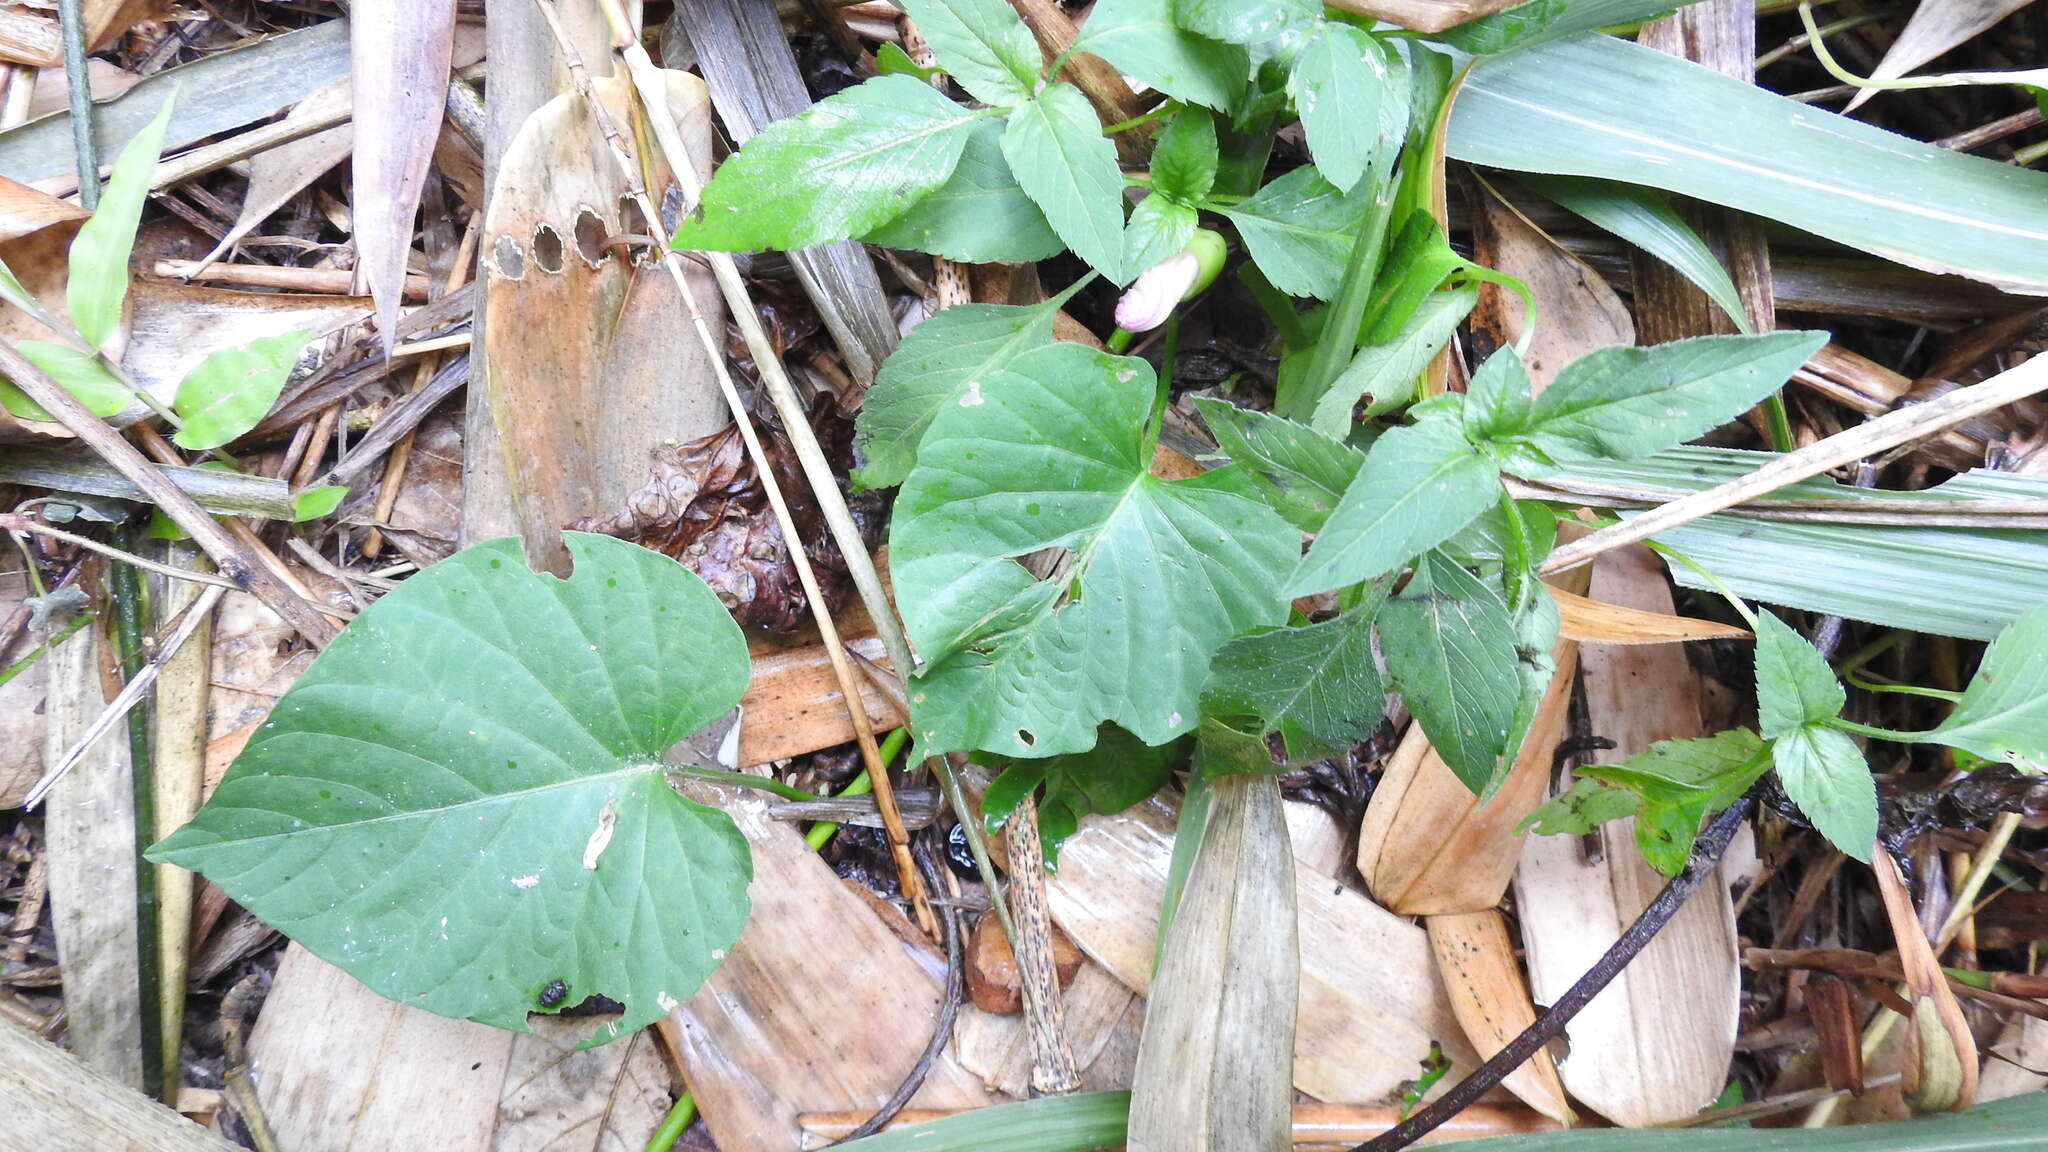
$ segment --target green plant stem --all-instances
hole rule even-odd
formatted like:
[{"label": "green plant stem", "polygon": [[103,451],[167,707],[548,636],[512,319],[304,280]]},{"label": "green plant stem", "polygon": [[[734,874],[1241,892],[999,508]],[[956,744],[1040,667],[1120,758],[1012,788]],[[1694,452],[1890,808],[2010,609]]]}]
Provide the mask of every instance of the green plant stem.
[{"label": "green plant stem", "polygon": [[1774,392],[1763,401],[1767,434],[1773,450],[1780,453],[1788,453],[1794,450],[1794,442],[1787,411],[1781,392]]},{"label": "green plant stem", "polygon": [[1952,703],[1960,703],[1963,693],[1911,685],[1874,682],[1857,676],[1848,671],[1837,671],[1839,675],[1849,684],[1864,691],[1917,696],[1943,700]]},{"label": "green plant stem", "polygon": [[669,1152],[695,1119],[697,1111],[693,1093],[686,1089],[677,1099],[646,1145],[645,1152]]},{"label": "green plant stem", "polygon": [[669,774],[716,783],[741,786],[771,793],[785,799],[796,801],[814,801],[822,798],[814,794],[797,788],[770,777],[755,776],[745,773],[685,764],[664,763],[662,767]]},{"label": "green plant stem", "polygon": [[1135,337],[1135,334],[1118,326],[1105,342],[1105,347],[1112,353],[1120,355],[1127,351]]},{"label": "green plant stem", "polygon": [[1874,739],[1897,743],[1916,743],[1923,742],[1929,734],[1906,732],[1867,725],[1840,717],[1835,717],[1823,722],[1825,726]]},{"label": "green plant stem", "polygon": [[94,618],[94,613],[85,610],[48,639],[0,672],[0,687],[4,685],[39,660],[52,648],[60,644]]},{"label": "green plant stem", "polygon": [[[151,708],[148,700],[139,700],[126,714],[129,742],[136,867],[137,967],[140,1001],[143,1084],[162,1085],[163,1050],[160,1022],[158,898],[155,867],[143,859],[143,853],[155,840],[155,792],[152,773]],[[116,637],[124,680],[140,674],[147,660],[143,642],[148,605],[140,575],[136,568],[122,563],[110,571]],[[116,542],[132,550],[133,532],[126,524],[116,527]]]},{"label": "green plant stem", "polygon": [[1163,429],[1164,412],[1169,401],[1174,361],[1177,352],[1178,314],[1168,314],[1161,345],[1161,364],[1157,374],[1155,398],[1146,423],[1141,457],[1149,461]]},{"label": "green plant stem", "polygon": [[[909,733],[908,728],[897,728],[888,733],[880,743],[879,756],[885,767],[893,762],[907,742]],[[806,832],[806,843],[814,851],[821,850],[841,826],[838,822],[818,821]],[[873,781],[868,771],[864,769],[837,795],[841,797],[863,795],[872,791]]]},{"label": "green plant stem", "polygon": [[2015,150],[2013,158],[2013,163],[2021,167],[2029,167],[2039,160],[2048,155],[2048,140],[2038,143],[2026,145]]},{"label": "green plant stem", "polygon": [[[1125,121],[1108,126],[1102,130],[1104,135],[1111,136],[1136,128],[1179,110],[1181,106],[1178,101],[1169,101],[1157,108]],[[1067,56],[1064,52],[1058,62],[1063,63]]]},{"label": "green plant stem", "polygon": [[1325,316],[1305,378],[1302,396],[1319,398],[1342,371],[1356,349],[1365,313],[1373,294],[1383,256],[1385,234],[1392,214],[1395,188],[1383,185],[1355,242],[1344,279]]},{"label": "green plant stem", "polygon": [[88,212],[96,210],[101,190],[96,142],[94,138],[89,68],[81,0],[60,0],[59,9],[64,61],[75,161],[78,176],[80,205]]}]

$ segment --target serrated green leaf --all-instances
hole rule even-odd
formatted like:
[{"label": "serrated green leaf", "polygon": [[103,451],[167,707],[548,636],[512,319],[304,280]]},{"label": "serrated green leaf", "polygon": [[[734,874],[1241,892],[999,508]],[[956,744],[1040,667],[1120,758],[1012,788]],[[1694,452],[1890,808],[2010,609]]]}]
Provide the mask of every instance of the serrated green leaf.
[{"label": "serrated green leaf", "polygon": [[1696,437],[1751,408],[1782,385],[1801,364],[1827,341],[1827,333],[1794,331],[1752,336],[1705,336],[1644,348],[1617,346],[1597,349],[1566,366],[1536,400],[1528,429],[1500,440],[1560,463],[1589,458],[1626,459],[1650,455]]},{"label": "serrated green leaf", "polygon": [[1375,442],[1353,482],[1286,586],[1289,596],[1307,595],[1378,576],[1449,539],[1499,497],[1495,465],[1466,442],[1454,419],[1433,419],[1388,431]]},{"label": "serrated green leaf", "polygon": [[1845,691],[1824,657],[1804,638],[1768,610],[1759,610],[1755,633],[1755,673],[1761,731],[1766,738],[1774,738],[1807,724],[1823,722],[1836,718],[1846,703]]},{"label": "serrated green leaf", "polygon": [[916,64],[900,46],[894,43],[882,43],[875,52],[878,73],[884,75],[909,75],[928,82],[944,73],[944,69],[936,66],[926,67]]},{"label": "serrated green leaf", "polygon": [[1456,26],[1434,35],[1434,39],[1474,56],[1498,53],[1531,40],[1563,16],[1572,5],[1571,0],[1530,0],[1510,8]]},{"label": "serrated green leaf", "polygon": [[1036,203],[1055,232],[1088,265],[1119,285],[1130,278],[1121,264],[1123,221],[1123,181],[1113,144],[1102,132],[1095,111],[1078,88],[1062,82],[1048,86],[1042,93],[1010,114],[1002,141],[1002,153],[1026,194]]},{"label": "serrated green leaf", "polygon": [[260,338],[211,353],[181,380],[172,408],[186,423],[171,437],[178,446],[194,451],[222,447],[250,430],[269,412],[313,332],[301,331]]},{"label": "serrated green leaf", "polygon": [[1387,341],[1363,347],[1306,413],[1310,425],[1325,435],[1343,437],[1354,424],[1354,411],[1365,402],[1364,419],[1389,411],[1412,399],[1417,379],[1444,347],[1480,298],[1477,288],[1457,288],[1428,294],[1412,312],[1406,324]]},{"label": "serrated green leaf", "polygon": [[1218,110],[1230,109],[1243,91],[1251,68],[1244,48],[1206,38],[1179,26],[1174,17],[1173,0],[1099,0],[1091,10],[1076,49],[1097,55],[1127,74],[1176,99]]},{"label": "serrated green leaf", "polygon": [[1386,53],[1371,35],[1354,25],[1326,20],[1298,54],[1288,78],[1288,93],[1299,115],[1316,169],[1338,189],[1352,190],[1392,138],[1383,137],[1381,104],[1389,97],[1390,79]]},{"label": "serrated green leaf", "polygon": [[1175,114],[1162,133],[1151,157],[1150,168],[1153,191],[1191,206],[1205,197],[1213,187],[1219,164],[1217,137],[1213,119],[1205,109],[1185,108]]},{"label": "serrated green leaf", "polygon": [[950,178],[896,217],[863,237],[866,242],[883,246],[918,251],[968,263],[1028,263],[1058,254],[1065,248],[1036,205],[1026,196],[1001,153],[1002,124],[994,119],[975,123]]},{"label": "serrated green leaf", "polygon": [[1503,769],[1503,754],[1509,749],[1520,690],[1514,625],[1498,592],[1441,554],[1433,552],[1424,557],[1406,588],[1381,608],[1378,634],[1389,676],[1444,763],[1476,794],[1487,795]]},{"label": "serrated green leaf", "polygon": [[[1516,552],[1516,543],[1512,527],[1506,519],[1506,509],[1497,501],[1441,546],[1448,555],[1469,567],[1496,568],[1503,566]],[[1522,522],[1522,531],[1528,542],[1529,555],[1539,558],[1547,556],[1554,544],[1557,528],[1556,516],[1547,505],[1531,501],[1514,501],[1515,513]]]},{"label": "serrated green leaf", "polygon": [[1810,823],[1844,854],[1867,864],[1878,829],[1878,813],[1875,786],[1864,755],[1848,735],[1838,730],[1809,725],[1791,730],[1772,742],[1772,755],[1778,778],[1786,793]]},{"label": "serrated green leaf", "polygon": [[1181,24],[1199,35],[1235,44],[1258,45],[1275,39],[1287,32],[1297,30],[1321,18],[1321,4],[1313,0],[1176,0],[1174,8]]},{"label": "serrated green leaf", "polygon": [[1466,403],[1463,408],[1463,422],[1468,438],[1478,443],[1515,434],[1527,428],[1532,420],[1534,399],[1533,384],[1520,357],[1512,347],[1500,347],[1473,374],[1466,389]]},{"label": "serrated green leaf", "polygon": [[1217,651],[1202,698],[1203,712],[1212,717],[1253,717],[1263,725],[1261,732],[1280,732],[1291,760],[1300,761],[1335,756],[1370,737],[1382,719],[1384,699],[1372,645],[1372,613],[1354,610],[1333,619],[1296,628],[1278,628],[1237,637]]},{"label": "serrated green leaf", "polygon": [[[16,343],[16,351],[69,392],[95,416],[111,417],[128,407],[135,399],[134,394],[95,357],[67,345],[35,340],[23,340]],[[0,380],[0,405],[17,418],[52,422],[56,418],[9,381]]]},{"label": "serrated green leaf", "polygon": [[347,485],[325,485],[306,489],[294,494],[292,498],[293,521],[297,523],[316,519],[332,514],[349,492]]},{"label": "serrated green leaf", "polygon": [[569,988],[550,1008],[600,994],[624,1004],[624,1018],[600,1034],[606,1039],[629,1034],[686,1000],[737,938],[746,917],[751,868],[746,842],[724,813],[686,801],[669,786],[660,758],[673,744],[731,709],[745,688],[749,666],[743,635],[708,587],[673,560],[620,540],[573,532],[565,536],[576,569],[567,581],[527,570],[516,539],[478,544],[404,582],[352,622],[287,692],[195,819],[150,850],[147,857],[204,872],[242,906],[387,997],[440,1014],[522,1031],[552,981]]},{"label": "serrated green leaf", "polygon": [[1709,737],[1659,741],[1620,765],[1583,767],[1578,775],[1630,792],[1642,800],[1635,831],[1637,844],[1650,864],[1665,875],[1676,875],[1687,863],[1701,823],[1739,798],[1772,764],[1764,741],[1748,729],[1731,729]]},{"label": "serrated green leaf", "polygon": [[1021,355],[1050,343],[1053,316],[1079,285],[1031,306],[964,304],[942,310],[915,327],[884,363],[857,416],[857,430],[867,463],[855,471],[855,481],[869,490],[899,485],[910,475],[919,444],[935,416],[947,406],[979,392],[979,382]]},{"label": "serrated green leaf", "polygon": [[1365,453],[1293,421],[1267,413],[1240,409],[1220,399],[1201,397],[1193,401],[1218,441],[1222,452],[1259,486],[1269,504],[1298,529],[1318,533],[1363,464]]},{"label": "serrated green leaf", "polygon": [[175,98],[168,95],[154,118],[120,151],[93,216],[84,222],[72,242],[68,255],[67,304],[72,325],[92,349],[102,348],[118,328],[128,288],[128,266],[143,205],[147,198]]},{"label": "serrated green leaf", "polygon": [[990,114],[961,107],[918,79],[901,75],[876,77],[825,99],[802,114],[770,124],[721,165],[702,194],[702,218],[683,221],[671,242],[677,249],[740,251],[800,248],[845,240],[881,227],[943,184],[952,173],[975,123]]},{"label": "serrated green leaf", "polygon": [[2030,771],[2048,770],[2048,604],[2027,611],[2001,632],[1988,648],[1961,701],[1929,737],[1990,759],[2004,760]]},{"label": "serrated green leaf", "polygon": [[1122,267],[1142,271],[1185,248],[1196,230],[1197,214],[1196,209],[1154,192],[1138,203],[1132,212],[1124,233]]},{"label": "serrated green leaf", "polygon": [[[1287,605],[1277,587],[1298,549],[1298,533],[1258,500],[1247,479],[1228,468],[1170,483],[1148,475],[1150,448],[1142,434],[1156,385],[1145,362],[1058,343],[1026,355],[982,377],[980,389],[943,408],[926,434],[916,464],[895,505],[890,563],[910,637],[928,664],[911,686],[912,721],[920,746],[929,753],[965,748],[1036,758],[1090,748],[1100,723],[1111,720],[1148,743],[1159,744],[1194,727],[1212,652],[1231,635],[1284,620]],[[1074,552],[1071,573],[1037,582],[1015,559],[1055,545]]]},{"label": "serrated green leaf", "polygon": [[1590,779],[1580,779],[1566,791],[1555,796],[1533,809],[1520,823],[1517,830],[1542,835],[1585,835],[1597,831],[1600,825],[1611,821],[1635,816],[1641,807],[1641,800],[1631,792]]},{"label": "serrated green leaf", "polygon": [[1040,50],[1030,30],[1005,0],[903,0],[902,6],[932,48],[940,63],[973,97],[992,106],[1011,107],[1029,100],[1043,62]]},{"label": "serrated green leaf", "polygon": [[1371,206],[1372,197],[1363,186],[1347,194],[1321,177],[1312,167],[1303,166],[1272,181],[1247,200],[1223,211],[1236,225],[1254,262],[1275,287],[1290,295],[1329,299],[1342,282],[1345,259]]},{"label": "serrated green leaf", "polygon": [[1561,206],[1652,255],[1678,271],[1713,300],[1742,332],[1752,331],[1746,308],[1728,273],[1713,252],[1659,191],[1633,184],[1580,177],[1521,174],[1519,181]]}]

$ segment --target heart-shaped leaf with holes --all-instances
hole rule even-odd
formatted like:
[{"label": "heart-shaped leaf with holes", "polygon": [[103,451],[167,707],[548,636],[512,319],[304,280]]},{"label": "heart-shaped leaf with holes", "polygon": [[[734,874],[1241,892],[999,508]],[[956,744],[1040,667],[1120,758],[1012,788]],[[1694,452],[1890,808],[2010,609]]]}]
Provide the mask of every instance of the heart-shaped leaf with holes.
[{"label": "heart-shaped leaf with holes", "polygon": [[201,871],[256,915],[393,1001],[524,1032],[527,1012],[560,1009],[598,993],[625,1004],[623,1017],[593,1040],[607,1040],[651,1023],[692,993],[736,940],[747,917],[751,862],[746,842],[725,814],[687,801],[671,789],[660,759],[671,746],[734,707],[750,668],[741,631],[703,581],[667,557],[609,537],[568,532],[575,573],[566,580],[528,570],[513,539],[476,545],[406,581],[350,624],[283,698],[193,821],[151,849],[148,858]]}]

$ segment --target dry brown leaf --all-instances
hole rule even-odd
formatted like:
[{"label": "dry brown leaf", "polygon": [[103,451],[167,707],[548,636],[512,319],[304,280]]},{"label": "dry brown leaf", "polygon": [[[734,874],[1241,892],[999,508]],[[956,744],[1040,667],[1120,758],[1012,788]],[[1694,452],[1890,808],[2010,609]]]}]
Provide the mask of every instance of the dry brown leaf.
[{"label": "dry brown leaf", "polygon": [[[1478,912],[1427,916],[1424,922],[1431,944],[1449,989],[1451,1004],[1467,1036],[1483,1058],[1490,1058],[1535,1021],[1535,1012],[1503,914],[1494,908]],[[1569,1127],[1574,1118],[1549,1050],[1542,1050],[1506,1077],[1504,1085],[1543,1114]]]},{"label": "dry brown leaf", "polygon": [[1747,630],[1715,621],[1672,615],[1601,602],[1546,584],[1559,610],[1562,637],[1582,643],[1610,645],[1642,645],[1716,639],[1746,639],[1751,635]]},{"label": "dry brown leaf", "polygon": [[91,215],[78,205],[0,176],[0,242],[12,240],[58,223],[83,220]]},{"label": "dry brown leaf", "polygon": [[1883,905],[1892,929],[1914,1011],[1911,1024],[1919,1036],[1920,1073],[1912,1102],[1918,1111],[1965,1110],[1975,1101],[1980,1063],[1974,1036],[1920,921],[1919,915],[1891,854],[1880,841],[1873,849],[1872,864]]},{"label": "dry brown leaf", "polygon": [[[347,158],[355,143],[355,127],[344,123],[264,151],[251,159],[249,181],[235,224],[201,263],[209,265],[311,183]],[[298,102],[283,120],[287,123],[324,119],[336,113],[346,113],[352,103],[353,81],[346,77],[328,83]]]},{"label": "dry brown leaf", "polygon": [[[34,784],[43,769],[44,701],[48,662],[44,657],[0,686],[0,811],[18,807],[30,786]],[[30,590],[23,559],[19,550],[10,547],[0,553],[0,624],[10,623]],[[9,648],[0,650],[0,668],[24,658],[45,637],[27,632]]]},{"label": "dry brown leaf", "polygon": [[421,3],[414,0],[358,0],[351,8],[350,31],[355,109],[352,207],[359,269],[376,304],[386,355],[396,343],[395,329],[420,196],[441,125],[453,53],[455,5],[447,3]]},{"label": "dry brown leaf", "polygon": [[1202,838],[1163,946],[1147,1007],[1130,1107],[1128,1146],[1133,1152],[1204,1152],[1224,1148],[1249,1152],[1286,1152],[1291,1143],[1290,1065],[1294,1044],[1291,1008],[1296,1004],[1300,969],[1294,901],[1295,871],[1278,783],[1272,776],[1231,775],[1211,782]]}]

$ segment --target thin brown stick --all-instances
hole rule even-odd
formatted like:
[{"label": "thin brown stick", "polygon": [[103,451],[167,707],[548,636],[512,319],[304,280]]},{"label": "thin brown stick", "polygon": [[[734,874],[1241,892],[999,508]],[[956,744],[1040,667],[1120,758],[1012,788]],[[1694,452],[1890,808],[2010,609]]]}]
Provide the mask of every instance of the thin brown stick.
[{"label": "thin brown stick", "polygon": [[24,532],[44,536],[93,551],[124,563],[174,579],[238,590],[240,586],[229,580],[209,573],[162,564],[92,539],[65,531],[24,516],[7,513],[0,515],[0,529]]},{"label": "thin brown stick", "polygon": [[317,646],[324,646],[339,630],[306,599],[297,595],[252,559],[228,532],[126,440],[15,349],[11,343],[0,341],[0,375],[6,376],[103,459],[120,471],[211,557],[221,574],[238,588],[249,591]]},{"label": "thin brown stick", "polygon": [[1730,508],[1797,481],[1932,434],[2048,389],[2048,358],[2036,358],[1969,388],[1959,389],[1931,401],[1889,413],[1778,458],[1743,477],[1667,503],[1624,522],[1601,529],[1555,550],[1539,570],[1546,576],[1580,565],[1609,550],[1635,543],[1707,515]]},{"label": "thin brown stick", "polygon": [[1065,1037],[1062,1002],[1051,940],[1052,925],[1046,896],[1042,849],[1034,799],[1027,795],[1012,813],[1005,827],[1005,843],[1010,864],[1009,900],[1016,931],[1010,941],[1024,995],[1027,1027],[1033,1050],[1031,1088],[1039,1095],[1066,1095],[1080,1090],[1082,1081]]},{"label": "thin brown stick", "polygon": [[[199,261],[166,259],[156,261],[151,268],[156,276],[188,281],[219,283],[241,286],[271,288],[298,293],[352,296],[354,272],[346,270],[224,263],[206,264]],[[423,275],[413,274],[405,277],[403,293],[406,299],[418,302],[428,298],[431,282]]]},{"label": "thin brown stick", "polygon": [[[909,835],[894,802],[892,784],[859,692],[859,686],[796,526],[751,419],[726,368],[723,341],[714,335],[697,305],[679,254],[665,247],[662,256],[689,313],[781,530],[844,696],[857,741],[872,782],[903,892],[910,900],[919,926],[932,937],[940,930],[909,848]],[[754,351],[757,370],[769,385],[772,400],[829,520],[829,501],[840,495],[798,400],[761,328],[729,256],[712,252],[712,265],[729,297],[739,297],[732,310]],[[606,139],[629,193],[652,231],[667,231],[644,185],[630,145],[593,92],[586,67],[561,24],[554,0],[533,0],[552,31],[573,82]],[[646,76],[654,67],[635,39],[620,51],[647,110],[647,120],[677,179],[694,201],[696,194],[693,163],[665,106],[663,81]],[[837,540],[850,569],[872,564],[856,531],[851,541]],[[605,5],[616,31],[632,32],[614,3]]]}]

